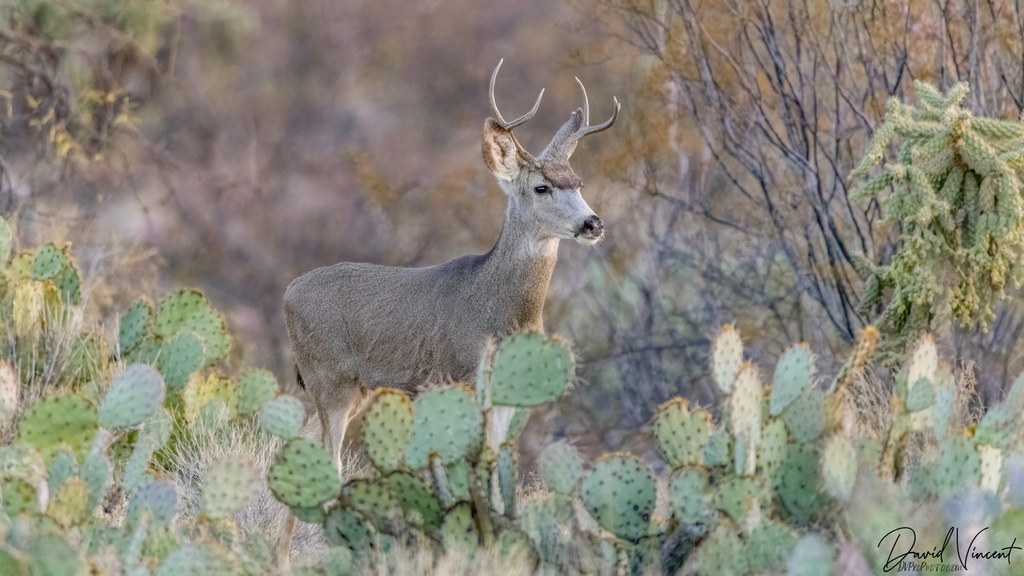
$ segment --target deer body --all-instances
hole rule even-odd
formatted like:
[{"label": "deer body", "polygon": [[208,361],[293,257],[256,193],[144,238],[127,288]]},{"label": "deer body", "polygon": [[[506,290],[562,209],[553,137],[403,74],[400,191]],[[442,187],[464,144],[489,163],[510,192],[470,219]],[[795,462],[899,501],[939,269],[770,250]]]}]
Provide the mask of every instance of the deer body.
[{"label": "deer body", "polygon": [[599,241],[604,226],[580,195],[581,182],[567,162],[579,138],[611,127],[620,109],[616,99],[614,116],[602,125],[589,127],[589,107],[584,89],[584,109],[577,109],[537,158],[523,149],[510,131],[530,119],[540,105],[540,96],[531,111],[510,123],[503,120],[494,101],[494,82],[500,63],[491,76],[490,99],[495,117],[485,121],[482,149],[484,160],[509,200],[499,239],[488,254],[464,256],[440,265],[423,268],[403,268],[345,262],[311,271],[290,284],[284,298],[286,321],[300,379],[314,400],[321,423],[323,441],[340,467],[340,451],[348,421],[357,411],[367,391],[384,385],[413,392],[425,382],[466,381],[473,374],[486,342],[524,329],[543,330],[542,311],[561,239],[572,239],[589,246]]}]

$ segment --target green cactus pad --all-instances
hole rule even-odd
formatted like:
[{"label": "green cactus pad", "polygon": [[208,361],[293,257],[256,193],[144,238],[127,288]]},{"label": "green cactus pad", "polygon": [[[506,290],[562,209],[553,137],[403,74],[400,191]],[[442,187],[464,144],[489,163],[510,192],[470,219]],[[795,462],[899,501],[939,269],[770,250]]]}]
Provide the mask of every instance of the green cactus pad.
[{"label": "green cactus pad", "polygon": [[709,438],[704,450],[703,458],[705,466],[716,466],[726,464],[730,462],[731,444],[731,437],[723,426],[714,430]]},{"label": "green cactus pad", "polygon": [[85,482],[88,488],[89,495],[88,510],[94,510],[106,494],[111,475],[112,466],[108,458],[102,453],[91,453],[86,457],[80,470],[80,476]]},{"label": "green cactus pad", "polygon": [[513,415],[507,432],[504,441],[516,441],[527,426],[531,413],[531,408],[525,407],[517,407]]},{"label": "green cactus pad", "polygon": [[146,335],[152,332],[153,320],[153,304],[148,298],[141,298],[130,305],[120,320],[118,339],[119,350],[122,357],[130,352],[141,343]]},{"label": "green cactus pad", "polygon": [[127,368],[119,377],[114,380],[106,394],[100,409],[99,418],[100,425],[107,429],[130,428],[139,424],[159,409],[162,405],[166,392],[162,376],[153,367],[143,364],[135,364]]},{"label": "green cactus pad", "polygon": [[440,525],[443,511],[439,501],[428,483],[410,474],[403,472],[397,472],[390,475],[388,479],[404,510],[406,519],[412,524],[417,526],[438,528]]},{"label": "green cactus pad", "polygon": [[678,469],[673,475],[669,487],[669,493],[673,511],[680,522],[691,524],[700,522],[710,524],[716,514],[710,505],[707,493],[709,478],[707,472],[701,469],[689,468]]},{"label": "green cactus pad", "polygon": [[939,496],[944,498],[966,488],[977,486],[980,478],[980,457],[969,439],[957,436],[946,440],[939,443],[939,457],[934,469],[934,479]]},{"label": "green cactus pad", "polygon": [[633,455],[614,453],[605,456],[595,464],[594,469],[585,476],[582,482],[581,494],[585,508],[602,528],[626,540],[635,541],[647,534],[651,515],[654,511],[657,491],[654,477],[647,465]]},{"label": "green cactus pad", "polygon": [[238,386],[238,413],[243,414],[249,414],[257,411],[266,403],[275,399],[280,388],[274,376],[268,371],[264,369],[254,369],[248,371],[240,378]]},{"label": "green cactus pad", "polygon": [[935,400],[935,391],[931,381],[925,378],[921,378],[910,388],[907,397],[906,406],[908,411],[915,412],[923,410],[933,405]]},{"label": "green cactus pad", "polygon": [[165,298],[158,307],[154,327],[154,333],[168,339],[179,332],[186,331],[195,332],[203,341],[205,349],[204,365],[210,365],[226,357],[230,347],[230,341],[223,316],[213,310],[205,296],[196,289],[183,289]]},{"label": "green cactus pad", "polygon": [[471,496],[470,493],[470,476],[471,468],[469,463],[463,459],[451,463],[446,466],[446,476],[452,496],[455,501],[469,501]]},{"label": "green cactus pad", "polygon": [[312,524],[322,524],[326,518],[326,512],[322,506],[315,506],[309,508],[293,507],[289,508],[299,521]]},{"label": "green cactus pad", "polygon": [[955,387],[951,386],[940,387],[936,390],[935,399],[932,412],[932,423],[933,431],[940,440],[948,437],[952,433],[956,420],[956,401],[957,391]]},{"label": "green cactus pad", "polygon": [[76,457],[73,452],[66,449],[61,449],[55,453],[50,463],[47,481],[50,493],[56,493],[62,484],[69,478],[77,475],[78,469],[78,465]]},{"label": "green cactus pad", "polygon": [[476,549],[480,543],[476,524],[473,518],[471,504],[461,501],[446,512],[442,522],[441,529],[442,542],[446,550],[453,551],[470,551]]},{"label": "green cactus pad", "polygon": [[333,546],[328,549],[323,560],[323,568],[325,576],[350,576],[353,572],[353,556],[351,551],[348,547],[340,546]]},{"label": "green cactus pad", "polygon": [[830,576],[834,573],[833,569],[834,553],[833,549],[822,536],[815,534],[807,534],[800,539],[795,546],[787,562],[787,576]]},{"label": "green cactus pad", "polygon": [[17,442],[11,445],[0,447],[0,483],[10,478],[20,478],[27,481],[31,484],[37,485],[47,479],[46,468],[43,458],[32,446],[23,443]]},{"label": "green cactus pad", "polygon": [[770,520],[763,520],[761,524],[750,533],[746,540],[744,551],[750,571],[757,574],[781,571],[785,567],[787,559],[797,543],[796,534],[784,524]]},{"label": "green cactus pad", "polygon": [[628,574],[662,574],[661,554],[665,539],[665,534],[658,534],[641,538],[637,543],[629,548],[628,557],[629,561],[628,568]]},{"label": "green cactus pad", "polygon": [[98,418],[95,409],[82,397],[69,395],[40,400],[29,407],[19,427],[19,440],[35,448],[46,460],[62,446],[70,447],[81,459],[90,447],[98,428]]},{"label": "green cactus pad", "polygon": [[795,439],[802,443],[811,442],[819,438],[824,431],[825,425],[825,399],[824,394],[819,388],[806,388],[782,413],[781,416]]},{"label": "green cactus pad", "polygon": [[31,515],[40,513],[40,506],[35,488],[26,481],[20,478],[14,478],[3,482],[0,486],[0,496],[2,496],[3,510],[8,516],[13,517],[23,514]]},{"label": "green cactus pad", "polygon": [[258,490],[257,475],[257,467],[250,457],[239,455],[230,455],[220,459],[209,467],[203,479],[202,500],[202,510],[209,518],[226,518],[247,505],[255,496]]},{"label": "green cactus pad", "polygon": [[67,530],[70,526],[81,524],[86,518],[88,495],[88,489],[86,485],[80,478],[72,477],[63,484],[50,499],[46,514],[55,519],[60,526]]},{"label": "green cactus pad", "polygon": [[762,386],[755,367],[749,363],[745,363],[736,378],[730,399],[729,408],[730,421],[733,434],[750,438],[759,439],[760,436],[764,390]]},{"label": "green cactus pad", "polygon": [[287,442],[276,455],[267,475],[268,486],[278,500],[292,507],[309,508],[320,505],[335,497],[340,493],[341,487],[337,472],[332,464],[330,456],[322,446],[308,439],[296,438]]},{"label": "green cactus pad", "polygon": [[29,573],[33,576],[59,576],[88,574],[90,571],[88,566],[83,562],[81,553],[73,548],[61,534],[43,534],[36,538],[30,543],[27,551],[31,561],[32,569]]},{"label": "green cactus pad", "polygon": [[559,441],[549,445],[543,450],[538,458],[538,469],[541,477],[547,487],[556,493],[566,495],[570,494],[576,487],[583,472],[583,460],[576,449],[566,441]]},{"label": "green cactus pad", "polygon": [[773,419],[763,428],[756,458],[758,467],[764,476],[774,482],[777,478],[786,457],[788,446],[788,433],[784,422],[779,419]]},{"label": "green cactus pad", "polygon": [[725,325],[721,330],[715,340],[711,356],[711,365],[713,378],[720,391],[727,394],[731,392],[736,378],[739,373],[742,362],[743,345],[738,331],[730,325]]},{"label": "green cactus pad", "polygon": [[857,475],[858,463],[856,449],[850,440],[842,436],[833,436],[827,440],[822,451],[821,472],[824,487],[827,493],[836,499],[844,502],[849,500],[852,494]]},{"label": "green cactus pad", "polygon": [[711,534],[699,547],[696,552],[697,563],[699,567],[699,574],[722,576],[741,576],[749,571],[746,557],[744,553],[744,545],[736,533],[720,525]]},{"label": "green cactus pad", "polygon": [[360,512],[372,520],[378,531],[395,535],[400,534],[404,526],[404,516],[403,509],[397,496],[389,483],[359,479],[348,482],[342,489],[341,494],[344,501],[348,506]]},{"label": "green cactus pad", "polygon": [[501,446],[497,456],[497,461],[496,468],[498,479],[498,484],[504,505],[504,510],[511,511],[515,510],[517,506],[516,501],[516,492],[518,484],[519,475],[518,454],[513,443],[507,442]]},{"label": "green cactus pad", "polygon": [[141,435],[138,438],[126,465],[122,481],[122,487],[125,491],[130,493],[143,483],[149,468],[149,462],[153,454],[157,447],[155,439],[147,435]]},{"label": "green cactus pad", "polygon": [[358,556],[376,547],[377,533],[371,521],[361,513],[349,507],[333,507],[328,513],[324,525],[324,533],[329,543],[336,546],[346,546]]},{"label": "green cactus pad", "polygon": [[183,546],[169,555],[154,576],[198,576],[230,573],[230,570],[224,561],[205,548],[195,544],[190,543]]},{"label": "green cactus pad", "polygon": [[302,426],[305,415],[305,409],[301,401],[290,395],[282,395],[277,398],[264,404],[260,411],[260,423],[264,430],[285,440],[289,440],[297,437]]},{"label": "green cactus pad", "polygon": [[52,243],[47,243],[37,249],[36,253],[31,266],[31,275],[34,280],[46,280],[57,276],[69,262],[66,252]]},{"label": "green cactus pad", "polygon": [[495,543],[495,547],[499,550],[500,557],[504,560],[513,562],[518,558],[526,558],[530,560],[526,564],[531,566],[535,566],[539,560],[529,537],[525,532],[514,528],[505,528],[498,536]]},{"label": "green cactus pad", "polygon": [[762,488],[757,479],[733,476],[724,480],[717,488],[714,494],[714,506],[727,514],[737,523],[741,523],[752,506],[761,499]]},{"label": "green cactus pad", "polygon": [[493,356],[491,378],[491,396],[494,405],[518,406],[526,407],[540,405],[554,400],[563,395],[575,372],[575,365],[570,350],[560,339],[547,339],[539,331],[515,335],[506,339],[498,346]]},{"label": "green cactus pad", "polygon": [[688,408],[688,403],[683,398],[675,398],[661,405],[655,417],[654,432],[660,452],[670,466],[675,469],[688,465],[703,465],[705,447],[711,434],[712,427],[710,414],[700,409],[691,412]]},{"label": "green cactus pad", "polygon": [[158,526],[168,526],[177,512],[178,495],[174,485],[168,482],[157,481],[139,488],[132,496],[127,509],[125,522],[129,526],[134,526],[141,517],[142,511],[148,511],[154,524]]},{"label": "green cactus pad", "polygon": [[158,360],[163,348],[164,340],[147,333],[131,351],[124,355],[124,359],[129,363],[134,364],[142,364],[155,365]]},{"label": "green cactus pad", "polygon": [[166,409],[161,408],[144,420],[140,427],[140,434],[151,437],[153,440],[157,449],[162,448],[169,440],[174,428],[174,419]]},{"label": "green cactus pad", "polygon": [[483,428],[483,418],[469,389],[459,386],[435,388],[417,397],[414,403],[414,423],[404,455],[406,464],[412,469],[420,469],[426,467],[432,454],[436,454],[445,464],[462,459],[467,453],[482,446]]},{"label": "green cactus pad", "polygon": [[1006,403],[1001,403],[992,407],[986,412],[976,430],[974,437],[975,443],[981,445],[990,445],[1005,449],[1011,449],[1017,436],[1020,424],[1018,423],[1019,413],[1015,413],[1010,405]]},{"label": "green cactus pad", "polygon": [[804,389],[811,386],[814,373],[813,357],[807,344],[800,344],[787,350],[777,364],[772,385],[770,399],[770,413],[774,416],[778,415],[801,394]]},{"label": "green cactus pad", "polygon": [[204,348],[203,341],[194,332],[179,332],[164,345],[157,362],[157,369],[163,374],[166,385],[171,388],[181,388],[187,384],[191,375],[202,367],[204,359]]},{"label": "green cactus pad", "polygon": [[811,445],[791,444],[787,451],[787,458],[776,486],[776,490],[784,507],[793,519],[799,523],[805,522],[818,511],[824,500],[819,489],[820,479],[820,453]]},{"label": "green cactus pad", "polygon": [[387,474],[398,469],[402,462],[404,452],[413,424],[413,405],[407,394],[399,390],[387,388],[380,388],[375,391],[375,396],[363,418],[361,430],[362,434],[362,445],[373,464],[382,474]]},{"label": "green cactus pad", "polygon": [[68,265],[52,280],[60,294],[62,302],[66,305],[71,306],[78,306],[81,302],[81,278],[80,273],[75,265],[69,261]]},{"label": "green cactus pad", "polygon": [[930,335],[925,335],[919,342],[911,358],[907,375],[907,383],[912,386],[916,384],[922,377],[930,381],[934,379],[936,371],[938,367],[938,355],[936,346],[933,339]]}]

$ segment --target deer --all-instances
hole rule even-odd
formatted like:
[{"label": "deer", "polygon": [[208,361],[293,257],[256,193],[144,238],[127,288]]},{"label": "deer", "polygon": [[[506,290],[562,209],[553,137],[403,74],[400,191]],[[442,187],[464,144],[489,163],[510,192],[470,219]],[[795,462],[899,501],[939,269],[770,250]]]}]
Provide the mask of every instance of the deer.
[{"label": "deer", "polygon": [[312,397],[320,423],[321,439],[341,474],[341,451],[347,428],[374,388],[393,387],[415,394],[426,382],[467,381],[475,370],[487,342],[526,330],[543,331],[542,313],[561,240],[572,240],[591,247],[604,237],[604,224],[581,196],[582,181],[567,163],[581,138],[609,129],[618,118],[620,103],[615,97],[612,118],[596,126],[589,125],[589,104],[584,84],[576,79],[583,93],[583,108],[574,110],[539,156],[532,155],[521,145],[512,131],[530,120],[539,109],[544,89],[529,112],[507,122],[497,108],[494,85],[503,59],[490,75],[489,98],[493,116],[483,123],[482,158],[508,199],[504,219],[496,244],[487,254],[463,256],[436,266],[412,268],[346,262],[313,270],[292,281],[284,295],[284,311],[299,383]]}]

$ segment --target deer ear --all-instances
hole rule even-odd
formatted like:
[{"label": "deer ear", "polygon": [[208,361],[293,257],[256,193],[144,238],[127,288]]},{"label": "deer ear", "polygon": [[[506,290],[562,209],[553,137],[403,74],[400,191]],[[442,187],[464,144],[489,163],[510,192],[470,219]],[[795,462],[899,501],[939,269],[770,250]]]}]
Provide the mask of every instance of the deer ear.
[{"label": "deer ear", "polygon": [[494,119],[488,118],[484,125],[482,145],[482,153],[484,161],[489,170],[500,180],[511,181],[518,177],[522,162],[519,152],[519,148],[510,131],[505,129]]}]

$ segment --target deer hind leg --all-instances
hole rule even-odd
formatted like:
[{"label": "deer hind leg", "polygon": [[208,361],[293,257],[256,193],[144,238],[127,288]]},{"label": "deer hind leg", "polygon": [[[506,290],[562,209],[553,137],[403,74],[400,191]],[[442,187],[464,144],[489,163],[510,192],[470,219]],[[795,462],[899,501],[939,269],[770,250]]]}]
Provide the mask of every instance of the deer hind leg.
[{"label": "deer hind leg", "polygon": [[343,383],[333,390],[333,394],[322,395],[316,398],[317,409],[321,424],[321,441],[331,455],[336,469],[342,474],[341,456],[345,438],[352,420],[359,413],[369,394],[365,388],[354,382],[349,381]]}]

